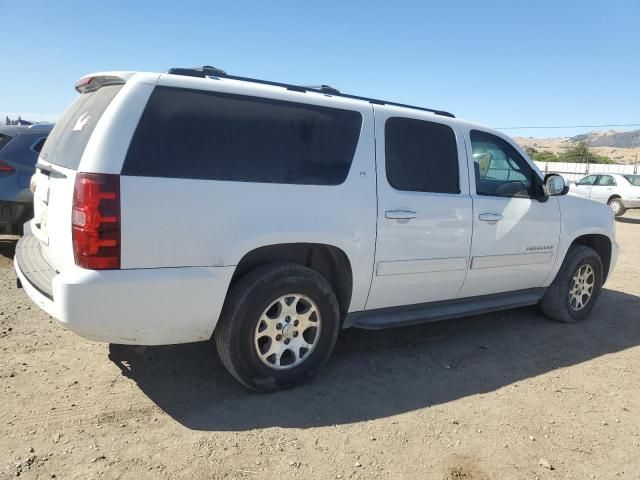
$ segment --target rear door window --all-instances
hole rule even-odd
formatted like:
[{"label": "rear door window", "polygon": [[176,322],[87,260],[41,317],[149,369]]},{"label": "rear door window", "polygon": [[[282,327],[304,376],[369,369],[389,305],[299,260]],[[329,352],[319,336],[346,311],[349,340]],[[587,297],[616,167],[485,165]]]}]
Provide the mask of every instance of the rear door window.
[{"label": "rear door window", "polygon": [[455,134],[449,126],[434,122],[398,117],[392,117],[385,122],[385,165],[387,178],[390,185],[397,190],[442,193],[460,193],[459,180],[458,157]]},{"label": "rear door window", "polygon": [[122,175],[289,184],[337,185],[345,180],[351,166],[361,129],[362,117],[359,112],[341,109],[255,97],[169,87],[156,87],[143,114],[130,145],[122,171]]},{"label": "rear door window", "polygon": [[109,85],[92,92],[81,94],[64,113],[54,126],[41,152],[41,158],[51,163],[64,167],[77,170],[86,146],[101,116],[123,85]]},{"label": "rear door window", "polygon": [[613,177],[609,175],[604,175],[600,176],[595,184],[595,185],[602,186],[614,186],[616,185],[615,181]]}]

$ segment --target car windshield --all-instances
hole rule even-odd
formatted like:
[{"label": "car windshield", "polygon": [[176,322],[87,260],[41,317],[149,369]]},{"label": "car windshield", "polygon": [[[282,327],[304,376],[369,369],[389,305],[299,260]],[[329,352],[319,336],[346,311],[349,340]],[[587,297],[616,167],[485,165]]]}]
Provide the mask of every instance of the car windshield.
[{"label": "car windshield", "polygon": [[640,175],[624,175],[624,178],[628,181],[633,185],[638,186],[640,186]]}]

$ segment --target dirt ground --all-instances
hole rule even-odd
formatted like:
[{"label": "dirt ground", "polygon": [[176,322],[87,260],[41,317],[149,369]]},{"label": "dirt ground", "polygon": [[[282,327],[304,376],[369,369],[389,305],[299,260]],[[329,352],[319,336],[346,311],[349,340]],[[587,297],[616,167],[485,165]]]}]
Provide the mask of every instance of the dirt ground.
[{"label": "dirt ground", "polygon": [[77,479],[103,478],[138,479],[335,479],[368,478],[468,480],[491,479],[587,479],[640,478],[640,215],[627,214],[617,225],[622,256],[589,320],[573,326],[548,322],[534,307],[415,327],[376,332],[356,330],[343,331],[331,361],[317,379],[301,388],[267,395],[248,392],[226,373],[207,343],[142,349],[91,343],[67,331],[33,305],[16,286],[11,264],[14,242],[0,241],[0,478]]}]

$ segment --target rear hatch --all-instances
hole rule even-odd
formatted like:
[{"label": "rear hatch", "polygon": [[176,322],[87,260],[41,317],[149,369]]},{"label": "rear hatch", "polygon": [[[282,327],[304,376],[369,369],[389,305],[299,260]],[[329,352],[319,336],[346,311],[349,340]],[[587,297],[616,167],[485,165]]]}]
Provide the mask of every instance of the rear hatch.
[{"label": "rear hatch", "polygon": [[108,83],[102,87],[97,77],[92,77],[97,88],[90,89],[84,88],[91,80],[84,79],[75,87],[82,93],[64,113],[51,132],[40,154],[34,178],[35,182],[34,201],[34,218],[31,225],[33,234],[39,239],[44,256],[52,267],[59,271],[75,264],[72,240],[72,209],[74,186],[77,172],[86,147],[100,118],[122,87],[123,81]]}]

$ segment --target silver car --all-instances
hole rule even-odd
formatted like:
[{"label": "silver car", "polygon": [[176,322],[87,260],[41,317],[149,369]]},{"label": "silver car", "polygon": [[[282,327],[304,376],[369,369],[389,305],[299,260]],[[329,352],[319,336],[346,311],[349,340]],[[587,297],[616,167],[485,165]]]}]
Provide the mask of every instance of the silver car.
[{"label": "silver car", "polygon": [[586,176],[574,184],[570,188],[570,193],[597,201],[603,203],[607,203],[611,208],[616,216],[621,216],[625,213],[627,209],[640,208],[640,175],[634,174],[602,173],[595,173]]}]

